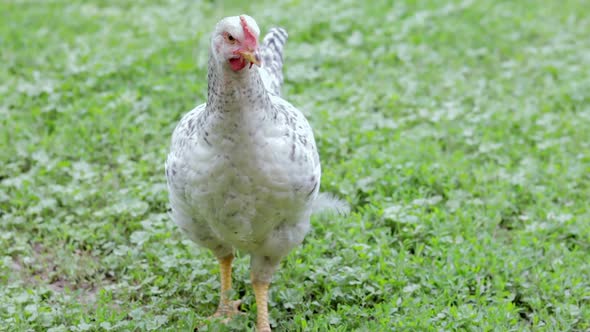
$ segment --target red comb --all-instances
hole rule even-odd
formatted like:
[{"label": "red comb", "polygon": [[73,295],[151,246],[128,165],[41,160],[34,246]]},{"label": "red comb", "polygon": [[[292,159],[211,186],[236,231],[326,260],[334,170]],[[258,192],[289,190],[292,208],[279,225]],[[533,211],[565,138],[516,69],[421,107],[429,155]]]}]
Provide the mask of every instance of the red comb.
[{"label": "red comb", "polygon": [[243,29],[245,39],[245,43],[254,48],[257,44],[257,39],[253,32],[250,29],[248,25],[244,16],[240,16],[240,19],[241,25]]}]

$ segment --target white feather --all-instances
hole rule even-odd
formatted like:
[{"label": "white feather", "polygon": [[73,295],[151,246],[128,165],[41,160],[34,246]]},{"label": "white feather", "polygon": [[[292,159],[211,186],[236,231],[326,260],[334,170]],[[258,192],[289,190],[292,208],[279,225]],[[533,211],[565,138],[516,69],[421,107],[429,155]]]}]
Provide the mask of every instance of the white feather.
[{"label": "white feather", "polygon": [[319,193],[317,197],[314,201],[312,207],[312,214],[335,213],[339,215],[344,216],[350,213],[350,208],[347,202],[343,200],[338,198],[330,193]]}]

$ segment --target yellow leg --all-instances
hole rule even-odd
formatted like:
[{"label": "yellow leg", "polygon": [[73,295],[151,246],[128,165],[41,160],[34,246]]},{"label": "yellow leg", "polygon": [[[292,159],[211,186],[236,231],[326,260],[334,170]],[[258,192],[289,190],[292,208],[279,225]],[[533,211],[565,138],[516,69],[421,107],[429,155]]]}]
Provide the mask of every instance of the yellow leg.
[{"label": "yellow leg", "polygon": [[252,277],[252,283],[255,295],[256,302],[257,306],[257,332],[272,332],[269,324],[268,305],[268,297],[269,283],[256,281]]},{"label": "yellow leg", "polygon": [[232,264],[234,256],[231,253],[229,256],[219,259],[220,268],[221,286],[221,295],[220,304],[227,304],[229,301],[229,292],[232,287]]},{"label": "yellow leg", "polygon": [[221,280],[221,287],[220,302],[217,310],[213,317],[225,317],[230,318],[234,315],[240,312],[239,307],[242,301],[230,301],[229,296],[232,286],[232,262],[234,257],[232,253],[230,255],[219,259]]}]

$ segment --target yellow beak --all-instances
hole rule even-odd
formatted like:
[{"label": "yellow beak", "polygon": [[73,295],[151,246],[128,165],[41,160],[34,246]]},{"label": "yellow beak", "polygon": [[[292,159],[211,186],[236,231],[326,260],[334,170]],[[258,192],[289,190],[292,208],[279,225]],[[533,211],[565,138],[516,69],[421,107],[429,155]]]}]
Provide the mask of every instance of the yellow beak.
[{"label": "yellow beak", "polygon": [[252,64],[254,64],[260,67],[261,63],[261,60],[259,55],[257,51],[241,51],[240,54],[247,60]]}]

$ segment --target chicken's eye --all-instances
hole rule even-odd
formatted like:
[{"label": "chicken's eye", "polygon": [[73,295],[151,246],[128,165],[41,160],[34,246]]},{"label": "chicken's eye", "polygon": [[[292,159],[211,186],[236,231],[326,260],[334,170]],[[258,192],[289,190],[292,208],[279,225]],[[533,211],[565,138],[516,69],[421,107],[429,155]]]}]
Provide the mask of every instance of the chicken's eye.
[{"label": "chicken's eye", "polygon": [[230,42],[234,42],[235,40],[235,38],[230,34],[228,34],[227,37]]}]

